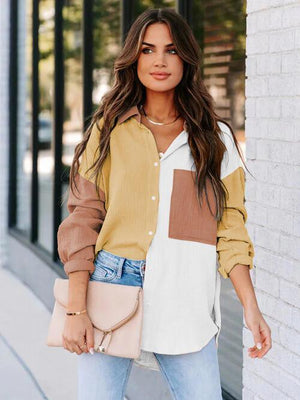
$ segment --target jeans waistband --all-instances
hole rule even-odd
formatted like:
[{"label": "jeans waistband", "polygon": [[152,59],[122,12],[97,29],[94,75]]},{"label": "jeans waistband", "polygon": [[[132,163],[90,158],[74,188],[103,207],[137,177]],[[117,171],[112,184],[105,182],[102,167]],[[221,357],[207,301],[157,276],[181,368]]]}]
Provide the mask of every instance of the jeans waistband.
[{"label": "jeans waistband", "polygon": [[98,254],[99,255],[100,253],[104,255],[103,256],[111,259],[117,261],[117,260],[123,264],[124,261],[127,260],[133,265],[140,266],[140,265],[144,265],[146,261],[145,259],[139,260],[131,259],[124,257],[119,256],[109,252],[103,249],[101,249]]}]

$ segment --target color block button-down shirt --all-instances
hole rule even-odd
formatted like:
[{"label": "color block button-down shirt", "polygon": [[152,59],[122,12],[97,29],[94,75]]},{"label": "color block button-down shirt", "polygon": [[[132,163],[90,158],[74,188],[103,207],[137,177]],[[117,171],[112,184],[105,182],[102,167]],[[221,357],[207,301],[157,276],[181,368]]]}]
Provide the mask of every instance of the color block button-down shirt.
[{"label": "color block button-down shirt", "polygon": [[[237,151],[229,128],[219,121],[222,132],[221,137],[226,147],[221,167],[221,178],[228,191],[227,205],[221,221],[217,222],[211,214],[204,196],[202,207],[198,203],[193,179],[195,175],[194,162],[188,142],[188,133],[185,128],[173,141],[164,154],[159,155],[154,137],[150,129],[141,123],[141,116],[137,106],[133,106],[120,117],[110,136],[110,151],[104,163],[98,192],[87,168],[91,165],[99,151],[99,131],[95,125],[81,160],[77,180],[80,190],[79,200],[69,191],[68,205],[69,215],[61,224],[58,231],[58,251],[66,273],[79,270],[94,271],[94,261],[98,252],[103,249],[120,256],[132,259],[146,259],[146,268],[144,280],[144,312],[140,364],[146,364],[152,352],[171,354],[179,354],[200,350],[215,334],[217,346],[221,327],[220,300],[220,277],[228,278],[232,268],[239,263],[253,268],[254,249],[246,228],[247,214],[244,203],[245,178],[243,165]],[[209,203],[214,211],[212,187],[208,184]],[[103,123],[101,118],[99,122],[100,130]]]}]

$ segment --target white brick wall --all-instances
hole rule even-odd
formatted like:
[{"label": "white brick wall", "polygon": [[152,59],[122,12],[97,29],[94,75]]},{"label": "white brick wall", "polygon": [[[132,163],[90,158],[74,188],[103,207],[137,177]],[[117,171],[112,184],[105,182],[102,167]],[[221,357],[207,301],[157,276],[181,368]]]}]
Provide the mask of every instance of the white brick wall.
[{"label": "white brick wall", "polygon": [[1,59],[0,66],[0,154],[1,152],[0,163],[1,176],[0,183],[0,268],[7,264],[7,219],[8,215],[7,211],[8,207],[7,199],[8,191],[8,164],[9,160],[8,155],[8,142],[9,132],[8,128],[9,124],[9,111],[8,107],[9,103],[9,41],[10,17],[9,19],[10,4],[9,0],[1,0],[0,27],[0,61]]},{"label": "white brick wall", "polygon": [[252,274],[259,306],[272,331],[273,348],[261,359],[251,359],[247,353],[247,348],[254,345],[252,332],[244,327],[243,400],[260,400],[273,398],[277,400],[300,399],[300,158],[300,0],[247,0],[246,72],[246,148],[247,164],[255,179],[247,173],[246,200],[248,215],[248,225],[253,237],[255,248],[255,269]]}]

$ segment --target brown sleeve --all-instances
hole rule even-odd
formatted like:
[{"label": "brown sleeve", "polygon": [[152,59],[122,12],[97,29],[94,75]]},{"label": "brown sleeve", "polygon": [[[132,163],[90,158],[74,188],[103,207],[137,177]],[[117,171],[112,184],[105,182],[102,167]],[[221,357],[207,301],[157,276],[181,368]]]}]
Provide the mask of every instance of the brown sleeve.
[{"label": "brown sleeve", "polygon": [[95,182],[89,178],[85,171],[94,158],[95,152],[95,147],[99,142],[99,131],[94,127],[82,157],[82,161],[78,172],[75,177],[78,190],[74,187],[76,198],[69,186],[69,192],[67,206],[69,214],[60,224],[57,233],[58,251],[60,259],[64,265],[64,269],[67,276],[71,272],[82,270],[88,270],[91,275],[94,270],[95,244],[106,215],[105,202],[105,194],[101,187],[97,193]]}]

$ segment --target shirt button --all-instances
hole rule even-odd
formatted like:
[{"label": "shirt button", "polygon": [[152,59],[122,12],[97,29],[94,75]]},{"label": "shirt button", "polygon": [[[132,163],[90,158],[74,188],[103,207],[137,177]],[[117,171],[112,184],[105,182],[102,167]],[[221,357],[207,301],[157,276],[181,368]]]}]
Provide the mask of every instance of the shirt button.
[{"label": "shirt button", "polygon": [[151,199],[154,200],[156,199],[156,196],[152,196]]},{"label": "shirt button", "polygon": [[149,231],[148,234],[151,235],[154,233],[151,231]]},{"label": "shirt button", "polygon": [[158,166],[158,162],[154,162],[154,166]]}]

